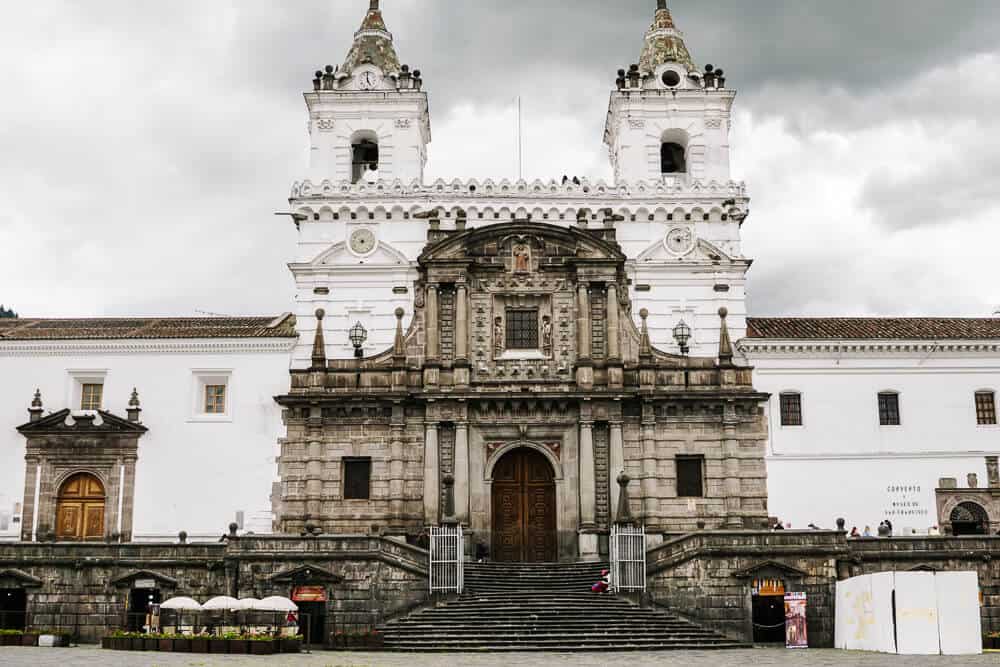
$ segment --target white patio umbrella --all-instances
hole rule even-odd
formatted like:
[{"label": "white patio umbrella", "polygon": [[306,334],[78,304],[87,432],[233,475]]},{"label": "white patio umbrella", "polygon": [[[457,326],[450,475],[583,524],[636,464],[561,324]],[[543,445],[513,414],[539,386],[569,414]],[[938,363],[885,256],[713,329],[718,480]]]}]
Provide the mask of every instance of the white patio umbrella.
[{"label": "white patio umbrella", "polygon": [[294,602],[287,598],[279,596],[273,596],[261,600],[256,608],[258,610],[263,611],[286,612],[297,611],[298,607]]},{"label": "white patio umbrella", "polygon": [[207,611],[233,611],[242,609],[240,600],[227,596],[217,596],[204,603],[201,608]]},{"label": "white patio umbrella", "polygon": [[238,606],[234,608],[234,610],[245,611],[253,611],[259,609],[260,600],[253,598],[243,598],[238,601]]},{"label": "white patio umbrella", "polygon": [[195,600],[188,597],[174,597],[160,604],[161,609],[169,609],[177,611],[202,611],[202,605]]}]

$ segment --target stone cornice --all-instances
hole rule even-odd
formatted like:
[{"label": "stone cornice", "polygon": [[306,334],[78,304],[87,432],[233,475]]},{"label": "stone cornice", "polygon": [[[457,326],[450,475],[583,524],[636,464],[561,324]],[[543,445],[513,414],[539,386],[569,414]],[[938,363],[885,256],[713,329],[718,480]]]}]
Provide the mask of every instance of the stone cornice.
[{"label": "stone cornice", "polygon": [[874,354],[897,354],[958,353],[1000,353],[1000,340],[940,340],[936,341],[894,340],[883,339],[877,340],[822,340],[756,339],[744,338],[737,343],[737,349],[744,354],[781,356],[786,355],[800,355],[819,356],[853,354],[861,355]]},{"label": "stone cornice", "polygon": [[283,353],[292,351],[298,338],[258,339],[129,339],[120,340],[110,339],[11,341],[0,341],[0,357],[17,357],[96,354],[139,354],[143,353],[170,354],[218,354],[241,353]]}]

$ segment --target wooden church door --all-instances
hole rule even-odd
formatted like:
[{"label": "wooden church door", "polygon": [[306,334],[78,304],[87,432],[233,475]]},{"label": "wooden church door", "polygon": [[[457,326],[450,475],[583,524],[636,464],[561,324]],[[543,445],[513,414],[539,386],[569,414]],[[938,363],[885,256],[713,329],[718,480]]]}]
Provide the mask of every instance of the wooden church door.
[{"label": "wooden church door", "polygon": [[507,453],[494,467],[492,491],[492,559],[501,562],[552,562],[557,560],[555,484],[552,467],[543,455],[531,449],[520,448]]}]

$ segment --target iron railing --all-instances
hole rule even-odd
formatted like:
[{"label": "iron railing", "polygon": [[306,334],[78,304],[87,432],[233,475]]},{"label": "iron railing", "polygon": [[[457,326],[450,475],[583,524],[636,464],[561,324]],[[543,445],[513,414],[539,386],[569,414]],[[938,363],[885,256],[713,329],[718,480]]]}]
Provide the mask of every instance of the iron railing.
[{"label": "iron railing", "polygon": [[429,570],[430,588],[430,593],[453,593],[462,594],[464,586],[464,551],[463,532],[461,524],[430,527],[430,566]]},{"label": "iron railing", "polygon": [[611,574],[610,585],[612,592],[644,592],[646,587],[646,568],[645,535],[644,526],[639,526],[612,524],[610,538]]}]

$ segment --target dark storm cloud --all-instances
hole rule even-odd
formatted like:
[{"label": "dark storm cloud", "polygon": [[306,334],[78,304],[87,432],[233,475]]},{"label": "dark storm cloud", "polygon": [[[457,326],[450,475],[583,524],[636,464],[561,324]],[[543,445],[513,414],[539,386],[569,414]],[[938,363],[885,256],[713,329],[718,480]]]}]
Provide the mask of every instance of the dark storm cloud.
[{"label": "dark storm cloud", "polygon": [[[36,0],[0,5],[0,91],[0,297],[26,314],[189,314],[193,312],[276,312],[290,308],[290,280],[284,265],[294,253],[294,229],[270,213],[285,206],[288,184],[304,174],[307,157],[302,95],[318,66],[341,63],[368,4],[367,0],[242,1],[176,0],[169,2]],[[780,244],[783,226],[800,225],[801,210],[787,201],[815,198],[809,188],[858,172],[851,190],[831,199],[853,200],[881,231],[946,228],[962,215],[961,199],[986,209],[996,174],[996,58],[974,59],[975,54],[995,52],[1000,15],[994,0],[946,3],[924,0],[668,0],[696,62],[721,66],[740,93],[737,110],[753,119],[753,132],[774,134],[773,142],[733,142],[743,159],[756,210],[745,233],[756,262],[751,277],[751,302],[769,312],[863,311],[903,303],[897,295],[868,299],[867,282],[884,277],[874,256],[855,260],[803,238],[794,248]],[[656,1],[382,0],[402,61],[422,70],[430,97],[435,136],[431,161],[443,162],[434,146],[461,146],[483,141],[484,127],[458,125],[461,107],[499,119],[516,94],[544,127],[575,124],[578,136],[550,136],[551,145],[528,147],[528,153],[568,154],[580,145],[592,146],[590,165],[602,163],[601,130],[616,70],[637,60]],[[889,143],[883,152],[863,151],[892,126],[919,127],[914,137],[948,144],[943,157],[932,160]],[[941,289],[963,290],[970,313],[981,309],[990,296],[965,285],[943,282]],[[937,313],[938,294],[932,290],[907,306]],[[914,262],[903,255],[881,260],[908,276]],[[838,220],[809,220],[823,235],[835,236]],[[446,163],[461,176],[471,170],[459,157]],[[820,275],[799,279],[803,267],[821,264]],[[981,126],[982,134],[956,131],[955,126]],[[856,277],[838,282],[837,264]],[[508,156],[483,158],[501,166]],[[854,141],[859,151],[835,148]]]}]

